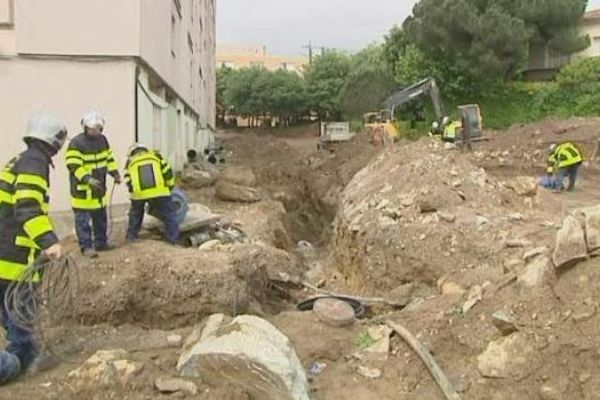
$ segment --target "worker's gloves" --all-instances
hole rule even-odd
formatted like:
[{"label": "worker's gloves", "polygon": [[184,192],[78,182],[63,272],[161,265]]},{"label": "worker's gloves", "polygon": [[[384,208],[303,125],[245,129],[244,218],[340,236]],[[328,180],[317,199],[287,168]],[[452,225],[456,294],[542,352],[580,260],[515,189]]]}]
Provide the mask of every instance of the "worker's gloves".
[{"label": "worker's gloves", "polygon": [[105,195],[106,191],[105,187],[102,182],[97,179],[93,177],[90,177],[86,179],[86,183],[90,185],[92,189],[92,193],[96,196],[98,197],[102,197]]},{"label": "worker's gloves", "polygon": [[61,257],[62,253],[62,247],[60,243],[56,243],[45,250],[43,251],[44,255],[51,260],[56,260]]},{"label": "worker's gloves", "polygon": [[114,180],[115,184],[120,185],[122,183],[122,179],[120,173],[117,171],[111,174]]}]

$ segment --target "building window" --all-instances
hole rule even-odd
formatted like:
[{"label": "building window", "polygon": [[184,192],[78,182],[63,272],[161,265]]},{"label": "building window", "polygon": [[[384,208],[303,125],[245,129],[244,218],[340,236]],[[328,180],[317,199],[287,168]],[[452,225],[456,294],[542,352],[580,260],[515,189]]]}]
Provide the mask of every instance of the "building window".
[{"label": "building window", "polygon": [[177,37],[176,22],[176,18],[173,14],[171,20],[171,53],[174,58],[176,57]]},{"label": "building window", "polygon": [[191,34],[188,32],[187,36],[188,44],[191,54],[192,53],[194,52],[193,47],[193,42]]},{"label": "building window", "polygon": [[[199,76],[202,81],[203,78],[203,71],[201,65],[199,68]],[[222,64],[225,65],[225,64],[226,63]]]}]

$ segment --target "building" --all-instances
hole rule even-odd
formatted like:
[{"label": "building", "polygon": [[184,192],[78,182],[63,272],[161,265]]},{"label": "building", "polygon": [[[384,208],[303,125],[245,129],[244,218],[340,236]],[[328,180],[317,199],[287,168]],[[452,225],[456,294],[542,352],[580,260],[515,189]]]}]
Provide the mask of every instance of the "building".
[{"label": "building", "polygon": [[[4,145],[0,149],[0,164],[5,162],[24,147],[21,140],[29,115],[37,110],[50,112],[67,122],[70,137],[82,132],[79,122],[85,112],[94,108],[101,110],[107,119],[106,134],[122,167],[129,147],[133,142],[140,142],[161,150],[177,169],[181,169],[188,149],[197,148],[201,139],[200,131],[215,128],[216,90],[215,0],[0,0],[0,120]],[[52,173],[51,205],[54,211],[68,210],[70,206],[67,171],[61,154]],[[127,196],[125,188],[120,186],[115,193],[115,203],[126,202]]]},{"label": "building", "polygon": [[600,57],[600,9],[596,9],[586,13],[583,20],[582,24],[581,29],[582,34],[586,34],[589,36],[591,44],[587,49],[580,54],[581,56],[588,57]]},{"label": "building", "polygon": [[303,73],[305,67],[308,63],[308,58],[304,56],[280,56],[268,54],[266,46],[223,45],[217,45],[217,67],[227,67],[235,69],[246,68],[257,66],[273,71],[281,69],[298,73]]},{"label": "building", "polygon": [[596,9],[585,13],[580,27],[580,35],[589,35],[591,46],[579,53],[570,55],[562,54],[552,50],[547,46],[532,46],[530,50],[529,64],[525,72],[525,78],[529,80],[551,80],[561,68],[572,60],[581,57],[593,57],[600,56],[600,9]]}]

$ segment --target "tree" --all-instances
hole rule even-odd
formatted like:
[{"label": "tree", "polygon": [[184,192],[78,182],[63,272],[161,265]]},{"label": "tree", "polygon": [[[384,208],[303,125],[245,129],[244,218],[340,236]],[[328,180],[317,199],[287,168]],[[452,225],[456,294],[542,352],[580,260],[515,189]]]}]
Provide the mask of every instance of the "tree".
[{"label": "tree", "polygon": [[305,85],[303,78],[295,73],[281,70],[272,73],[272,86],[270,111],[273,115],[278,116],[283,125],[289,125],[292,118],[307,114],[309,108]]},{"label": "tree", "polygon": [[305,74],[307,92],[311,110],[317,112],[321,118],[326,117],[335,118],[339,117],[340,111],[339,97],[350,70],[350,60],[348,56],[342,53],[330,50],[316,57],[308,68]]},{"label": "tree", "polygon": [[384,57],[384,46],[372,45],[352,56],[351,61],[351,67],[344,85],[340,93],[340,108],[346,116],[356,118],[361,116],[366,112],[380,109],[382,101],[397,88],[397,84],[386,63]]},{"label": "tree", "polygon": [[407,38],[416,44],[421,51],[436,60],[445,60],[471,75],[503,79],[513,77],[521,71],[527,62],[530,46],[535,45],[548,46],[553,49],[567,54],[582,50],[589,44],[589,38],[580,36],[575,32],[585,10],[585,0],[537,0],[533,1],[507,0],[420,0],[414,8],[413,15],[406,19],[403,26]]}]

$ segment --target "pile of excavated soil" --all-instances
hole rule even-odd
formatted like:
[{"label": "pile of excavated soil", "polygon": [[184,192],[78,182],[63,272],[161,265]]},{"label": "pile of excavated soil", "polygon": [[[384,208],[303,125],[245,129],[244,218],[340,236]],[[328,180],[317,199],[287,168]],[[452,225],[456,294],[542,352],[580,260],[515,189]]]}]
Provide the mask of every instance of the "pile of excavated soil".
[{"label": "pile of excavated soil", "polygon": [[353,289],[364,291],[386,291],[408,282],[419,282],[435,288],[437,281],[447,275],[464,275],[465,282],[478,275],[502,273],[502,262],[491,255],[500,250],[512,227],[511,214],[524,211],[525,205],[524,199],[491,177],[482,169],[474,165],[459,152],[445,149],[427,139],[418,142],[401,144],[381,154],[365,168],[355,175],[343,192],[341,206],[337,216],[332,248],[335,255],[335,265]]},{"label": "pile of excavated soil", "polygon": [[280,311],[283,306],[269,297],[268,274],[272,270],[298,274],[298,266],[288,253],[267,246],[238,244],[218,246],[210,250],[184,249],[153,241],[143,241],[106,253],[94,261],[77,259],[81,266],[80,301],[75,310],[75,319],[87,324],[92,324],[108,322],[113,324],[130,323],[170,329],[195,322],[213,313],[221,312],[231,314],[252,312],[261,315]]}]

